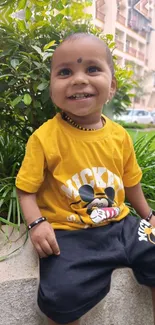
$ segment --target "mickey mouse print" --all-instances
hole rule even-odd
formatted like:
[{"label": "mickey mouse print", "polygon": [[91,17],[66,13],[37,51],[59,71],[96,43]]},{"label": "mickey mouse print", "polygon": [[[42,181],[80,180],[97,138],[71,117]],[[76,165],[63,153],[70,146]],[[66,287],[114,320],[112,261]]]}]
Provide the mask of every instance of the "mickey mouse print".
[{"label": "mickey mouse print", "polygon": [[82,223],[85,228],[89,226],[98,226],[119,216],[125,204],[118,204],[124,196],[124,188],[122,180],[116,175],[104,167],[94,167],[83,169],[81,172],[74,175],[66,181],[66,184],[61,186],[61,189],[65,194],[68,199],[68,203],[73,214],[67,217],[67,221],[74,222]]}]

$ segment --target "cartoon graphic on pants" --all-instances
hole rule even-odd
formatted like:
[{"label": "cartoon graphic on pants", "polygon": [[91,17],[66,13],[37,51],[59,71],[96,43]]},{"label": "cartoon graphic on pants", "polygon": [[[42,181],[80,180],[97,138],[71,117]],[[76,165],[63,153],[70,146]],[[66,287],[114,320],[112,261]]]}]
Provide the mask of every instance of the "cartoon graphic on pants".
[{"label": "cartoon graphic on pants", "polygon": [[155,228],[151,227],[150,228],[146,228],[145,231],[145,232],[148,236],[149,240],[152,244],[155,244]]},{"label": "cartoon graphic on pants", "polygon": [[[97,224],[108,220],[118,216],[121,210],[117,207],[113,207],[115,194],[114,188],[110,187],[105,188],[104,192],[102,193],[94,193],[94,189],[89,185],[84,185],[79,188],[79,193],[81,200],[77,201],[79,202],[74,202],[70,204],[71,208],[73,209],[74,205],[81,204],[81,202],[86,203],[82,208],[86,208],[86,212],[89,216],[93,223]],[[82,218],[83,217],[78,214],[82,222],[83,222]],[[77,210],[76,213],[78,213]]]},{"label": "cartoon graphic on pants", "polygon": [[154,227],[148,222],[144,219],[143,218],[140,222],[140,224],[138,230],[138,237],[139,241],[144,241],[149,242],[155,245],[155,227]]}]

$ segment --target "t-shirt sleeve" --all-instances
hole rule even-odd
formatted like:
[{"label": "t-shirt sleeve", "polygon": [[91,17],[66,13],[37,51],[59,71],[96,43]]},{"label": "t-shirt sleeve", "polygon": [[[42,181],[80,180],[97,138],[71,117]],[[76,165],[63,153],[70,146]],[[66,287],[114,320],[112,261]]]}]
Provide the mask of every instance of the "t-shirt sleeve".
[{"label": "t-shirt sleeve", "polygon": [[17,175],[16,180],[16,187],[26,192],[31,193],[36,193],[43,182],[44,180],[45,175],[46,163],[44,151],[42,146],[36,134],[35,133],[30,136],[30,137],[27,143],[26,148],[25,156],[22,163],[21,167]]},{"label": "t-shirt sleeve", "polygon": [[123,157],[124,161],[124,168],[123,179],[123,183],[125,187],[130,187],[134,186],[139,183],[142,177],[142,172],[140,166],[139,166],[137,161],[136,156],[133,145],[132,140],[128,133],[126,133],[124,144],[124,153]]}]

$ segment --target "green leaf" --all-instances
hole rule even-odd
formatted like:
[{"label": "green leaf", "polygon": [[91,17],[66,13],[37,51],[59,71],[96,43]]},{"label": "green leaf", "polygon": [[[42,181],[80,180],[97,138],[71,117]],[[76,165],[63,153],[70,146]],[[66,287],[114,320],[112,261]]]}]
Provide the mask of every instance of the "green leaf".
[{"label": "green leaf", "polygon": [[13,79],[9,81],[8,84],[10,86],[11,86],[17,83],[17,80],[15,79]]},{"label": "green leaf", "polygon": [[38,69],[41,69],[42,67],[42,63],[41,63],[34,61],[32,62],[36,65],[34,66],[37,66]]},{"label": "green leaf", "polygon": [[42,52],[40,48],[37,46],[33,46],[32,44],[32,47],[36,52],[42,56]]},{"label": "green leaf", "polygon": [[18,1],[18,5],[17,9],[20,10],[25,8],[27,1],[28,0],[20,0]]},{"label": "green leaf", "polygon": [[43,82],[39,85],[38,85],[37,89],[41,91],[45,89],[49,86],[49,83],[47,82]]},{"label": "green leaf", "polygon": [[12,3],[12,0],[1,0],[0,2],[0,6],[8,5],[11,1]]},{"label": "green leaf", "polygon": [[63,5],[61,1],[55,1],[55,9],[59,10],[57,11],[63,10],[64,6],[63,8]]},{"label": "green leaf", "polygon": [[47,5],[47,2],[43,1],[41,1],[37,0],[39,1],[35,0],[35,4],[42,7]]},{"label": "green leaf", "polygon": [[17,25],[19,29],[21,32],[25,32],[26,30],[26,26],[24,21],[20,20],[18,20]]},{"label": "green leaf", "polygon": [[67,0],[62,0],[62,4],[65,5],[66,5],[70,2]]},{"label": "green leaf", "polygon": [[114,48],[116,44],[115,42],[111,42],[108,46],[110,49]]},{"label": "green leaf", "polygon": [[36,82],[33,82],[32,88],[33,88],[34,93],[36,93],[38,89],[38,84],[40,83]]},{"label": "green leaf", "polygon": [[10,197],[9,206],[7,218],[8,221],[10,221],[10,219],[12,212],[13,201]]},{"label": "green leaf", "polygon": [[42,27],[46,25],[49,25],[49,23],[46,19],[46,21],[39,21],[35,23],[32,23],[30,26],[30,30],[33,31],[39,28],[40,27]]},{"label": "green leaf", "polygon": [[56,41],[54,40],[52,40],[52,41],[45,45],[43,49],[46,50],[53,46],[54,45]]},{"label": "green leaf", "polygon": [[50,99],[49,88],[48,86],[42,93],[41,96],[41,101],[43,104],[43,105]]},{"label": "green leaf", "polygon": [[27,7],[25,11],[25,17],[26,21],[29,21],[30,17],[31,19],[32,13],[29,7]]},{"label": "green leaf", "polygon": [[1,74],[0,79],[6,78],[10,76],[12,76],[14,75],[9,73],[7,74],[2,75]]},{"label": "green leaf", "polygon": [[2,222],[6,224],[15,228],[18,228],[18,225],[11,222],[1,217],[0,218],[0,222]]},{"label": "green leaf", "polygon": [[38,101],[34,101],[34,108],[40,108],[41,107],[41,103]]},{"label": "green leaf", "polygon": [[24,97],[24,101],[25,105],[30,105],[32,101],[32,99],[30,95],[29,94],[25,94]]},{"label": "green leaf", "polygon": [[[52,54],[53,53],[50,53],[46,52],[43,56],[43,63],[47,58],[51,58]],[[54,50],[53,49],[53,51],[54,51]]]},{"label": "green leaf", "polygon": [[107,40],[108,40],[112,41],[113,39],[113,35],[111,34],[106,34],[106,36]]},{"label": "green leaf", "polygon": [[4,203],[5,201],[5,197],[6,199],[8,192],[9,194],[10,188],[9,186],[5,191],[4,193],[3,191],[2,197],[0,201],[0,206],[1,208]]},{"label": "green leaf", "polygon": [[14,108],[18,103],[22,101],[23,97],[24,96],[19,96],[15,98],[11,103],[11,104]]},{"label": "green leaf", "polygon": [[11,61],[11,65],[15,70],[16,68],[19,64],[19,60],[17,59],[12,59]]}]

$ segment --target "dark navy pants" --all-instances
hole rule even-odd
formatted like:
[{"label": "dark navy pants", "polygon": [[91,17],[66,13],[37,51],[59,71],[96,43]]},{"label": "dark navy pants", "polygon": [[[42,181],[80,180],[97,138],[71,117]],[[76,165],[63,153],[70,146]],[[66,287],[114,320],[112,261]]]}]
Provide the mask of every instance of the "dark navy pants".
[{"label": "dark navy pants", "polygon": [[98,303],[101,299],[105,297],[110,288],[111,276],[114,269],[121,267],[128,267],[132,269],[138,282],[151,287],[155,287],[155,228],[152,228],[150,224],[144,220],[132,216],[128,216],[119,222],[111,222],[111,224],[101,227],[73,231],[57,230],[56,235],[61,253],[59,257],[54,255],[40,259],[40,281],[38,293],[38,304],[43,313],[56,322],[62,324],[66,324],[74,321],[82,316]]}]

